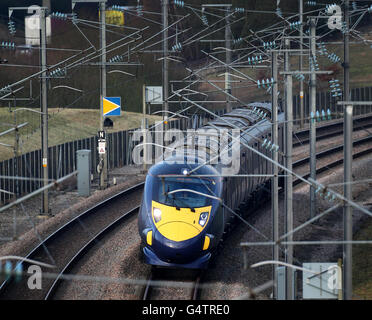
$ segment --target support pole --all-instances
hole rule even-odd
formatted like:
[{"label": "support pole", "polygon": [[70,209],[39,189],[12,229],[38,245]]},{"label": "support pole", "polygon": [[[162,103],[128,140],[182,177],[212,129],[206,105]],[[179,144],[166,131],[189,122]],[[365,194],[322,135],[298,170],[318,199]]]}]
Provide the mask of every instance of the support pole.
[{"label": "support pole", "polygon": [[[272,52],[272,75],[274,82],[272,89],[272,134],[273,144],[279,145],[278,136],[278,124],[277,120],[278,112],[278,67],[277,52]],[[279,238],[279,215],[278,182],[278,166],[273,164],[273,174],[274,176],[271,181],[272,185],[271,191],[272,193],[272,219],[273,223],[272,230],[272,234],[273,242],[276,243]],[[274,289],[273,296],[276,300],[278,296],[277,290],[278,276],[277,278],[276,266],[273,267],[273,273]],[[273,261],[279,261],[279,245],[275,244],[273,247]],[[278,153],[273,150],[272,157],[273,161],[276,162],[278,161]]]},{"label": "support pole", "polygon": [[[99,3],[100,15],[100,23],[101,27],[100,32],[101,32],[100,37],[101,59],[101,76],[100,85],[101,89],[100,96],[101,94],[100,103],[100,131],[104,131],[104,127],[103,104],[103,97],[106,97],[106,4],[103,2]],[[105,154],[99,154],[100,162],[104,164],[100,172],[100,189],[105,189],[107,186],[107,140],[106,142],[106,150]]]},{"label": "support pole", "polygon": [[[299,56],[299,70],[301,74],[301,72],[303,68],[303,57],[302,53],[303,47],[303,0],[299,0],[299,10],[300,30],[299,28],[300,34],[300,48],[301,52]],[[304,128],[304,81],[300,79],[300,128]]]},{"label": "support pole", "polygon": [[[43,72],[41,75],[41,97],[42,109],[41,122],[42,134],[41,136],[42,150],[43,182],[44,187],[48,185],[48,179],[49,181],[48,172],[48,121],[47,80],[47,54],[46,47],[47,43],[46,34],[46,8],[40,8],[40,29],[41,37],[40,35],[41,43],[41,67]],[[49,196],[48,191],[46,188],[42,194],[42,204],[41,215],[49,215]]]},{"label": "support pole", "polygon": [[[314,180],[316,180],[316,120],[310,120],[310,177]],[[313,70],[309,71],[314,71],[310,76],[310,113],[315,116],[316,110],[316,81],[315,66],[313,66]],[[314,58],[316,55],[316,29],[315,20],[313,17],[310,21],[310,31],[311,39],[310,37],[311,46],[311,58],[314,62]],[[315,187],[311,186],[310,189],[310,219],[316,215],[316,200]]]},{"label": "support pole", "polygon": [[162,47],[163,52],[163,64],[162,66],[163,70],[162,74],[163,74],[163,108],[165,116],[166,129],[167,127],[167,123],[169,107],[168,99],[169,97],[169,72],[168,49],[168,16],[169,0],[162,0],[162,11],[163,33],[163,39],[162,37],[163,43],[162,42],[163,48]]},{"label": "support pole", "polygon": [[232,110],[232,105],[230,101],[229,95],[232,93],[231,86],[231,79],[229,71],[229,67],[232,61],[231,47],[232,41],[232,37],[230,25],[230,7],[226,7],[226,19],[225,24],[226,22],[225,31],[225,38],[226,56],[226,60],[225,81],[225,89],[228,94],[227,97],[227,105],[226,103],[227,112],[231,112]]},{"label": "support pole", "polygon": [[[352,154],[353,144],[352,140],[353,124],[353,105],[347,105],[344,114],[344,195],[348,200],[352,200],[352,186],[350,182],[352,182]],[[349,59],[350,61],[349,42],[349,0],[345,0],[345,16],[344,18],[346,31],[344,35],[344,101],[350,101],[350,89],[349,85],[350,73]],[[343,278],[344,288],[343,292],[344,296],[344,300],[352,300],[352,244],[349,242],[344,245],[344,267]],[[353,237],[352,229],[353,227],[352,219],[353,211],[351,206],[345,202],[344,207],[344,241],[352,241]]]},{"label": "support pole", "polygon": [[[292,139],[293,129],[293,104],[292,81],[292,74],[287,74],[285,78],[286,94],[286,103],[285,116],[286,126],[285,124],[286,134],[285,138],[286,140],[285,146],[286,148],[285,152],[286,156],[286,166],[288,170],[292,171],[292,149],[293,143]],[[293,227],[293,208],[292,204],[293,200],[293,180],[292,175],[288,175],[285,179],[285,193],[286,233],[292,232]],[[293,269],[286,267],[286,300],[294,300],[293,289]],[[293,245],[287,245],[286,250],[286,263],[293,264]],[[287,50],[285,54],[285,71],[289,71],[290,66],[289,61],[289,52]],[[289,39],[285,39],[285,49],[290,49],[290,44]],[[288,236],[288,241],[293,241],[293,235]]]},{"label": "support pole", "polygon": [[146,164],[147,158],[147,144],[146,146],[147,140],[147,127],[146,108],[146,86],[144,83],[143,88],[143,117],[142,121],[143,139],[143,163],[143,173],[146,173],[147,171],[147,162]]},{"label": "support pole", "polygon": [[[14,129],[15,134],[14,155],[14,172],[16,179],[15,184],[15,200],[17,200],[20,195],[19,180],[18,178],[19,174],[20,163],[19,154],[19,131],[17,121],[17,114],[16,110],[17,106],[16,97],[14,93],[14,123],[15,131]],[[17,211],[13,209],[13,240],[17,240],[17,222],[16,215]]]}]

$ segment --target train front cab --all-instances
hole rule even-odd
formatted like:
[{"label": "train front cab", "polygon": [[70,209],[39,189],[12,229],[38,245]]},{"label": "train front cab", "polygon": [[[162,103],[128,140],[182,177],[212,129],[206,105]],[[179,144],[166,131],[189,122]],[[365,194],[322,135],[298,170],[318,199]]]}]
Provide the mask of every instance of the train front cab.
[{"label": "train front cab", "polygon": [[[222,191],[222,180],[218,177],[195,177],[184,175],[186,171],[198,167],[197,163],[193,165],[177,164],[164,161],[150,169],[146,179],[145,189],[139,221],[139,227],[142,240],[145,244],[143,251],[147,263],[152,265],[198,269],[207,267],[212,252],[222,235],[224,227],[224,221],[219,200],[206,197],[200,194],[208,194],[220,198]],[[218,175],[217,171],[211,166],[204,166],[196,171],[192,175]],[[185,191],[169,194],[171,191],[187,189],[200,193]]]}]

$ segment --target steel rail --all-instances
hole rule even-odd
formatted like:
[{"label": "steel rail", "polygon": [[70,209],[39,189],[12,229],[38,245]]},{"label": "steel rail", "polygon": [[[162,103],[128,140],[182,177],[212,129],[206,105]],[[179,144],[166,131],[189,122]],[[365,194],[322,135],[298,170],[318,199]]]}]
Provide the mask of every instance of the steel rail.
[{"label": "steel rail", "polygon": [[[319,174],[324,172],[330,169],[340,165],[343,163],[343,156],[341,158],[316,169],[316,173]],[[324,157],[335,152],[339,152],[343,151],[343,145],[337,146],[321,152],[317,153],[317,159],[319,154],[324,154],[320,157]],[[368,154],[372,153],[372,146],[370,148],[360,151],[353,153],[353,159],[356,159]],[[372,141],[372,136],[364,138],[354,141],[354,145],[358,145]],[[309,157],[302,159],[297,161],[293,163],[293,168],[298,167],[309,161]],[[293,182],[294,186],[298,185],[302,183],[302,181],[296,178]],[[301,176],[305,179],[310,178],[310,173],[307,173]]]},{"label": "steel rail", "polygon": [[191,300],[197,300],[200,298],[201,294],[201,285],[203,281],[203,279],[205,275],[205,270],[202,270],[196,277],[192,291],[191,296]]},{"label": "steel rail", "polygon": [[[343,150],[345,145],[341,144],[336,146],[325,150],[317,152],[316,157],[318,159],[323,158],[336,152],[344,151]],[[360,138],[353,141],[353,146],[358,146],[362,144],[367,143],[372,141],[372,136],[368,136],[366,137]],[[309,157],[306,157],[301,159],[294,162],[293,164],[297,166],[297,167],[305,164],[309,162]]]},{"label": "steel rail", "polygon": [[43,300],[50,300],[55,294],[59,286],[63,280],[62,276],[71,270],[86,253],[95,245],[96,245],[98,240],[100,240],[116,227],[123,223],[132,216],[140,210],[140,206],[138,206],[125,213],[102,230],[88,241],[74,256],[71,260],[67,262],[65,266],[59,273],[57,277],[54,281],[48,292]]},{"label": "steel rail", "polygon": [[[343,119],[321,126],[317,127],[317,141],[322,140],[343,134]],[[353,124],[354,122],[354,132],[364,130],[372,127],[372,114],[367,114],[369,115],[365,115],[358,117],[354,117]],[[309,142],[309,129],[305,129],[295,132],[295,136],[294,139],[298,139],[293,145],[293,147],[297,147]]]},{"label": "steel rail", "polygon": [[[194,270],[196,274],[191,277],[194,279],[188,280],[165,280],[171,282],[182,282],[191,283],[190,287],[191,291],[189,297],[190,300],[198,300],[200,297],[201,288],[203,279],[205,275],[205,270]],[[154,267],[151,270],[151,271],[145,286],[144,287],[141,294],[141,300],[151,300],[151,296],[152,290],[158,282],[162,282],[162,280],[157,280],[157,278],[165,277],[156,273],[160,273],[160,268]]]},{"label": "steel rail", "polygon": [[146,284],[144,288],[144,290],[142,296],[142,300],[149,300],[149,298],[151,291],[151,284],[154,278],[154,274],[152,270],[151,272],[148,279]]}]

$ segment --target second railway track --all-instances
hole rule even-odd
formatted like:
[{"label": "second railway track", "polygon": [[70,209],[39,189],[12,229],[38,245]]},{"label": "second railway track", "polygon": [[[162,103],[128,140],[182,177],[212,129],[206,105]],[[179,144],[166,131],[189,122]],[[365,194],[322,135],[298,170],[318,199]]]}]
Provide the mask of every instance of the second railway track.
[{"label": "second railway track", "polygon": [[81,248],[59,273],[49,290],[43,299],[48,300],[53,299],[54,296],[62,282],[64,281],[63,276],[70,272],[70,271],[85,255],[91,249],[100,241],[106,236],[110,234],[111,231],[115,228],[121,227],[120,231],[122,231],[122,225],[130,218],[134,216],[138,213],[140,207],[138,206],[133,209],[125,213],[106,227]]},{"label": "second railway track", "polygon": [[[328,149],[317,152],[316,158],[317,160],[317,166],[316,173],[318,174],[324,172],[333,168],[343,163],[343,145],[339,145]],[[372,136],[366,137],[354,140],[353,144],[354,146],[353,159],[359,158],[372,152]],[[310,158],[308,156],[294,162],[293,163],[293,169],[304,178],[306,179],[310,176],[309,167],[309,162]],[[301,183],[300,179],[294,180],[294,185]]]},{"label": "second railway track", "polygon": [[[328,139],[343,134],[343,118],[342,120],[338,120],[322,125],[317,126],[316,131],[317,141]],[[372,127],[372,114],[367,115],[359,116],[354,117],[353,122],[353,131],[356,132],[367,129]],[[295,132],[294,137],[293,143],[293,147],[297,147],[309,143],[309,129],[300,129]]]}]

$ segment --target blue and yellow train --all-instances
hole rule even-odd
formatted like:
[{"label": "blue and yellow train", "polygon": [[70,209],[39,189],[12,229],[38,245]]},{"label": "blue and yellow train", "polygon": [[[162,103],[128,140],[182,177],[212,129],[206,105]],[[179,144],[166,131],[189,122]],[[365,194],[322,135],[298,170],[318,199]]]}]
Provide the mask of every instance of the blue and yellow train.
[{"label": "blue and yellow train", "polygon": [[[262,141],[271,140],[271,105],[264,103],[254,103],[246,107],[238,108],[216,120],[210,122],[201,129],[219,129],[223,130],[237,128],[241,129],[240,159],[239,176],[221,176],[222,168],[221,163],[203,165],[206,159],[201,159],[195,156],[195,149],[205,148],[205,144],[198,148],[198,139],[194,139],[193,143],[183,142],[185,149],[184,155],[172,155],[151,167],[146,178],[144,192],[138,220],[138,226],[143,245],[143,251],[146,263],[157,266],[180,268],[202,269],[207,267],[211,257],[230,221],[234,216],[232,210],[236,210],[241,203],[248,200],[249,196],[266,182],[268,178],[262,175],[272,174],[272,164],[249,149],[247,145],[268,156],[272,153],[271,149],[262,146]],[[219,142],[207,146],[211,158],[213,154],[213,145],[218,147],[219,152],[231,147],[231,141],[224,146]],[[283,146],[283,127],[279,125],[279,146]],[[278,122],[283,123],[284,117],[283,113],[278,113]],[[249,177],[249,175],[258,175],[259,177]]]}]

